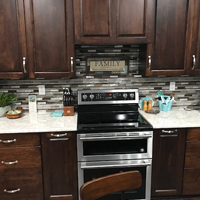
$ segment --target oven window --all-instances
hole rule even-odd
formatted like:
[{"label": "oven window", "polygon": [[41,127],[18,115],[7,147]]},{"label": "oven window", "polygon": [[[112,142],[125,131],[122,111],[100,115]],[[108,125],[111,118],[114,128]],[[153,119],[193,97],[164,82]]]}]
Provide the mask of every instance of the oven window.
[{"label": "oven window", "polygon": [[138,139],[136,140],[116,140],[98,141],[84,141],[83,144],[83,154],[84,156],[95,155],[115,154],[130,154],[143,153],[147,153],[147,139]]},{"label": "oven window", "polygon": [[[91,169],[84,169],[84,182],[86,182],[100,177],[116,173],[129,171],[134,170],[139,170],[142,176],[142,184],[140,188],[132,190],[128,190],[112,194],[110,194],[98,199],[99,200],[126,200],[141,199],[145,199],[145,193],[146,187],[145,189],[146,179],[146,167],[137,167],[123,168],[119,167],[121,168],[117,168]],[[114,183],[112,184],[116,184],[118,183]]]}]

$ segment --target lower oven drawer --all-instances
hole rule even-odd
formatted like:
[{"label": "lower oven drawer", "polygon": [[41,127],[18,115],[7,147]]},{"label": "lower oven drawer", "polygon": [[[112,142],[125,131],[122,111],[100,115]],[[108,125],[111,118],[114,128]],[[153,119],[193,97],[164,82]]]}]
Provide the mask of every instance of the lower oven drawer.
[{"label": "lower oven drawer", "polygon": [[[92,180],[98,178],[112,174],[129,171],[136,170],[140,172],[142,176],[142,185],[141,187],[137,189],[120,192],[108,195],[104,197],[100,198],[100,200],[114,200],[118,199],[121,200],[128,199],[126,200],[132,199],[130,200],[137,199],[143,200],[146,199],[150,199],[151,177],[151,159],[147,159],[149,160],[131,160],[111,161],[89,162],[79,162],[78,165],[78,174],[79,190],[81,189],[80,188],[84,183]],[[114,183],[112,184],[116,184],[118,183]]]},{"label": "lower oven drawer", "polygon": [[3,200],[34,200],[43,200],[43,190],[42,179],[42,175],[34,175],[36,176],[20,177],[0,177],[0,199]]}]

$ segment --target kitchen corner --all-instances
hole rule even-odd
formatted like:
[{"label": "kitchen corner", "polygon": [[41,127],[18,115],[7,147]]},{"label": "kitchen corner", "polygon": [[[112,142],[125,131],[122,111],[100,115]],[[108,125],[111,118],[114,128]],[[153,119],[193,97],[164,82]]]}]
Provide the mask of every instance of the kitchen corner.
[{"label": "kitchen corner", "polygon": [[168,112],[163,111],[159,111],[161,112],[157,114],[150,114],[145,112],[141,110],[139,110],[140,114],[152,125],[154,129],[173,128],[191,128],[200,127],[200,112],[197,110],[186,111],[184,110],[179,110],[175,109],[172,107],[171,111],[166,111]]}]

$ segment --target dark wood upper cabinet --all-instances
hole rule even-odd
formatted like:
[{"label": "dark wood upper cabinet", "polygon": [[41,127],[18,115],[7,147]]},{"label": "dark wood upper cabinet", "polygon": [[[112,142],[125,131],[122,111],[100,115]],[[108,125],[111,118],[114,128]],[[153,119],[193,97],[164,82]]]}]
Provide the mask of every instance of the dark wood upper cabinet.
[{"label": "dark wood upper cabinet", "polygon": [[154,43],[148,47],[147,56],[147,68],[146,72],[147,76],[158,75],[165,75],[174,76],[182,75],[186,74],[186,68],[185,57],[186,51],[184,50],[188,47],[186,46],[187,24],[188,16],[189,0],[156,0],[155,23],[154,39]]},{"label": "dark wood upper cabinet", "polygon": [[22,78],[26,76],[25,62],[23,67],[23,56],[25,59],[27,55],[26,48],[25,25],[24,11],[24,7],[23,0],[1,0],[0,3],[0,78]]},{"label": "dark wood upper cabinet", "polygon": [[59,199],[66,200],[78,200],[77,193],[78,195],[77,186],[77,176],[76,143],[76,133],[49,133],[41,135],[42,139],[42,148],[43,168],[44,186],[45,200],[61,200]]},{"label": "dark wood upper cabinet", "polygon": [[183,177],[182,179],[184,164],[185,141],[186,139],[186,129],[166,129],[164,130],[154,130],[153,152],[152,177],[152,196],[164,196],[181,195],[182,189],[182,183]]},{"label": "dark wood upper cabinet", "polygon": [[200,75],[200,1],[196,0],[190,0],[189,3],[189,14],[188,25],[187,44],[187,53],[186,57],[187,65],[187,70],[188,68],[187,74],[192,75]]},{"label": "dark wood upper cabinet", "polygon": [[25,0],[26,22],[26,28],[28,44],[28,54],[29,76],[31,78],[52,78],[69,77],[73,77],[75,73],[74,70],[74,57],[73,16],[73,4],[72,0]]},{"label": "dark wood upper cabinet", "polygon": [[75,29],[75,40],[76,44],[122,44],[143,43],[147,43],[152,41],[153,31],[153,24],[155,4],[155,0],[74,0],[74,7]]}]

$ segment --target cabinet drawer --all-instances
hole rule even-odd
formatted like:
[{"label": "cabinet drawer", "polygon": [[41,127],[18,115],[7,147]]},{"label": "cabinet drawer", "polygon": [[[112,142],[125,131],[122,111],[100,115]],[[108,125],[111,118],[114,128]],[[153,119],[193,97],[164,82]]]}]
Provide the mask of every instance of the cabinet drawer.
[{"label": "cabinet drawer", "polygon": [[40,146],[40,139],[39,134],[0,134],[0,148],[9,147],[21,147],[36,146]]},{"label": "cabinet drawer", "polygon": [[198,169],[185,169],[184,171],[183,188],[183,195],[191,195],[200,194],[200,188],[199,190],[200,180],[200,170]]},{"label": "cabinet drawer", "polygon": [[22,147],[20,148],[4,148],[0,149],[0,172],[1,176],[13,175],[17,175],[24,174],[22,175],[33,174],[39,174],[42,172],[41,167],[41,156],[40,147]]},{"label": "cabinet drawer", "polygon": [[[5,200],[15,200],[13,199],[20,200],[43,200],[43,192],[42,179],[42,175],[36,175],[38,176],[20,177],[0,177],[0,199]],[[15,193],[6,193],[8,192],[12,192],[12,191]],[[8,191],[6,192],[4,190]]]},{"label": "cabinet drawer", "polygon": [[198,128],[194,129],[188,129],[187,136],[187,141],[194,141],[199,142],[200,145],[200,129]]}]

